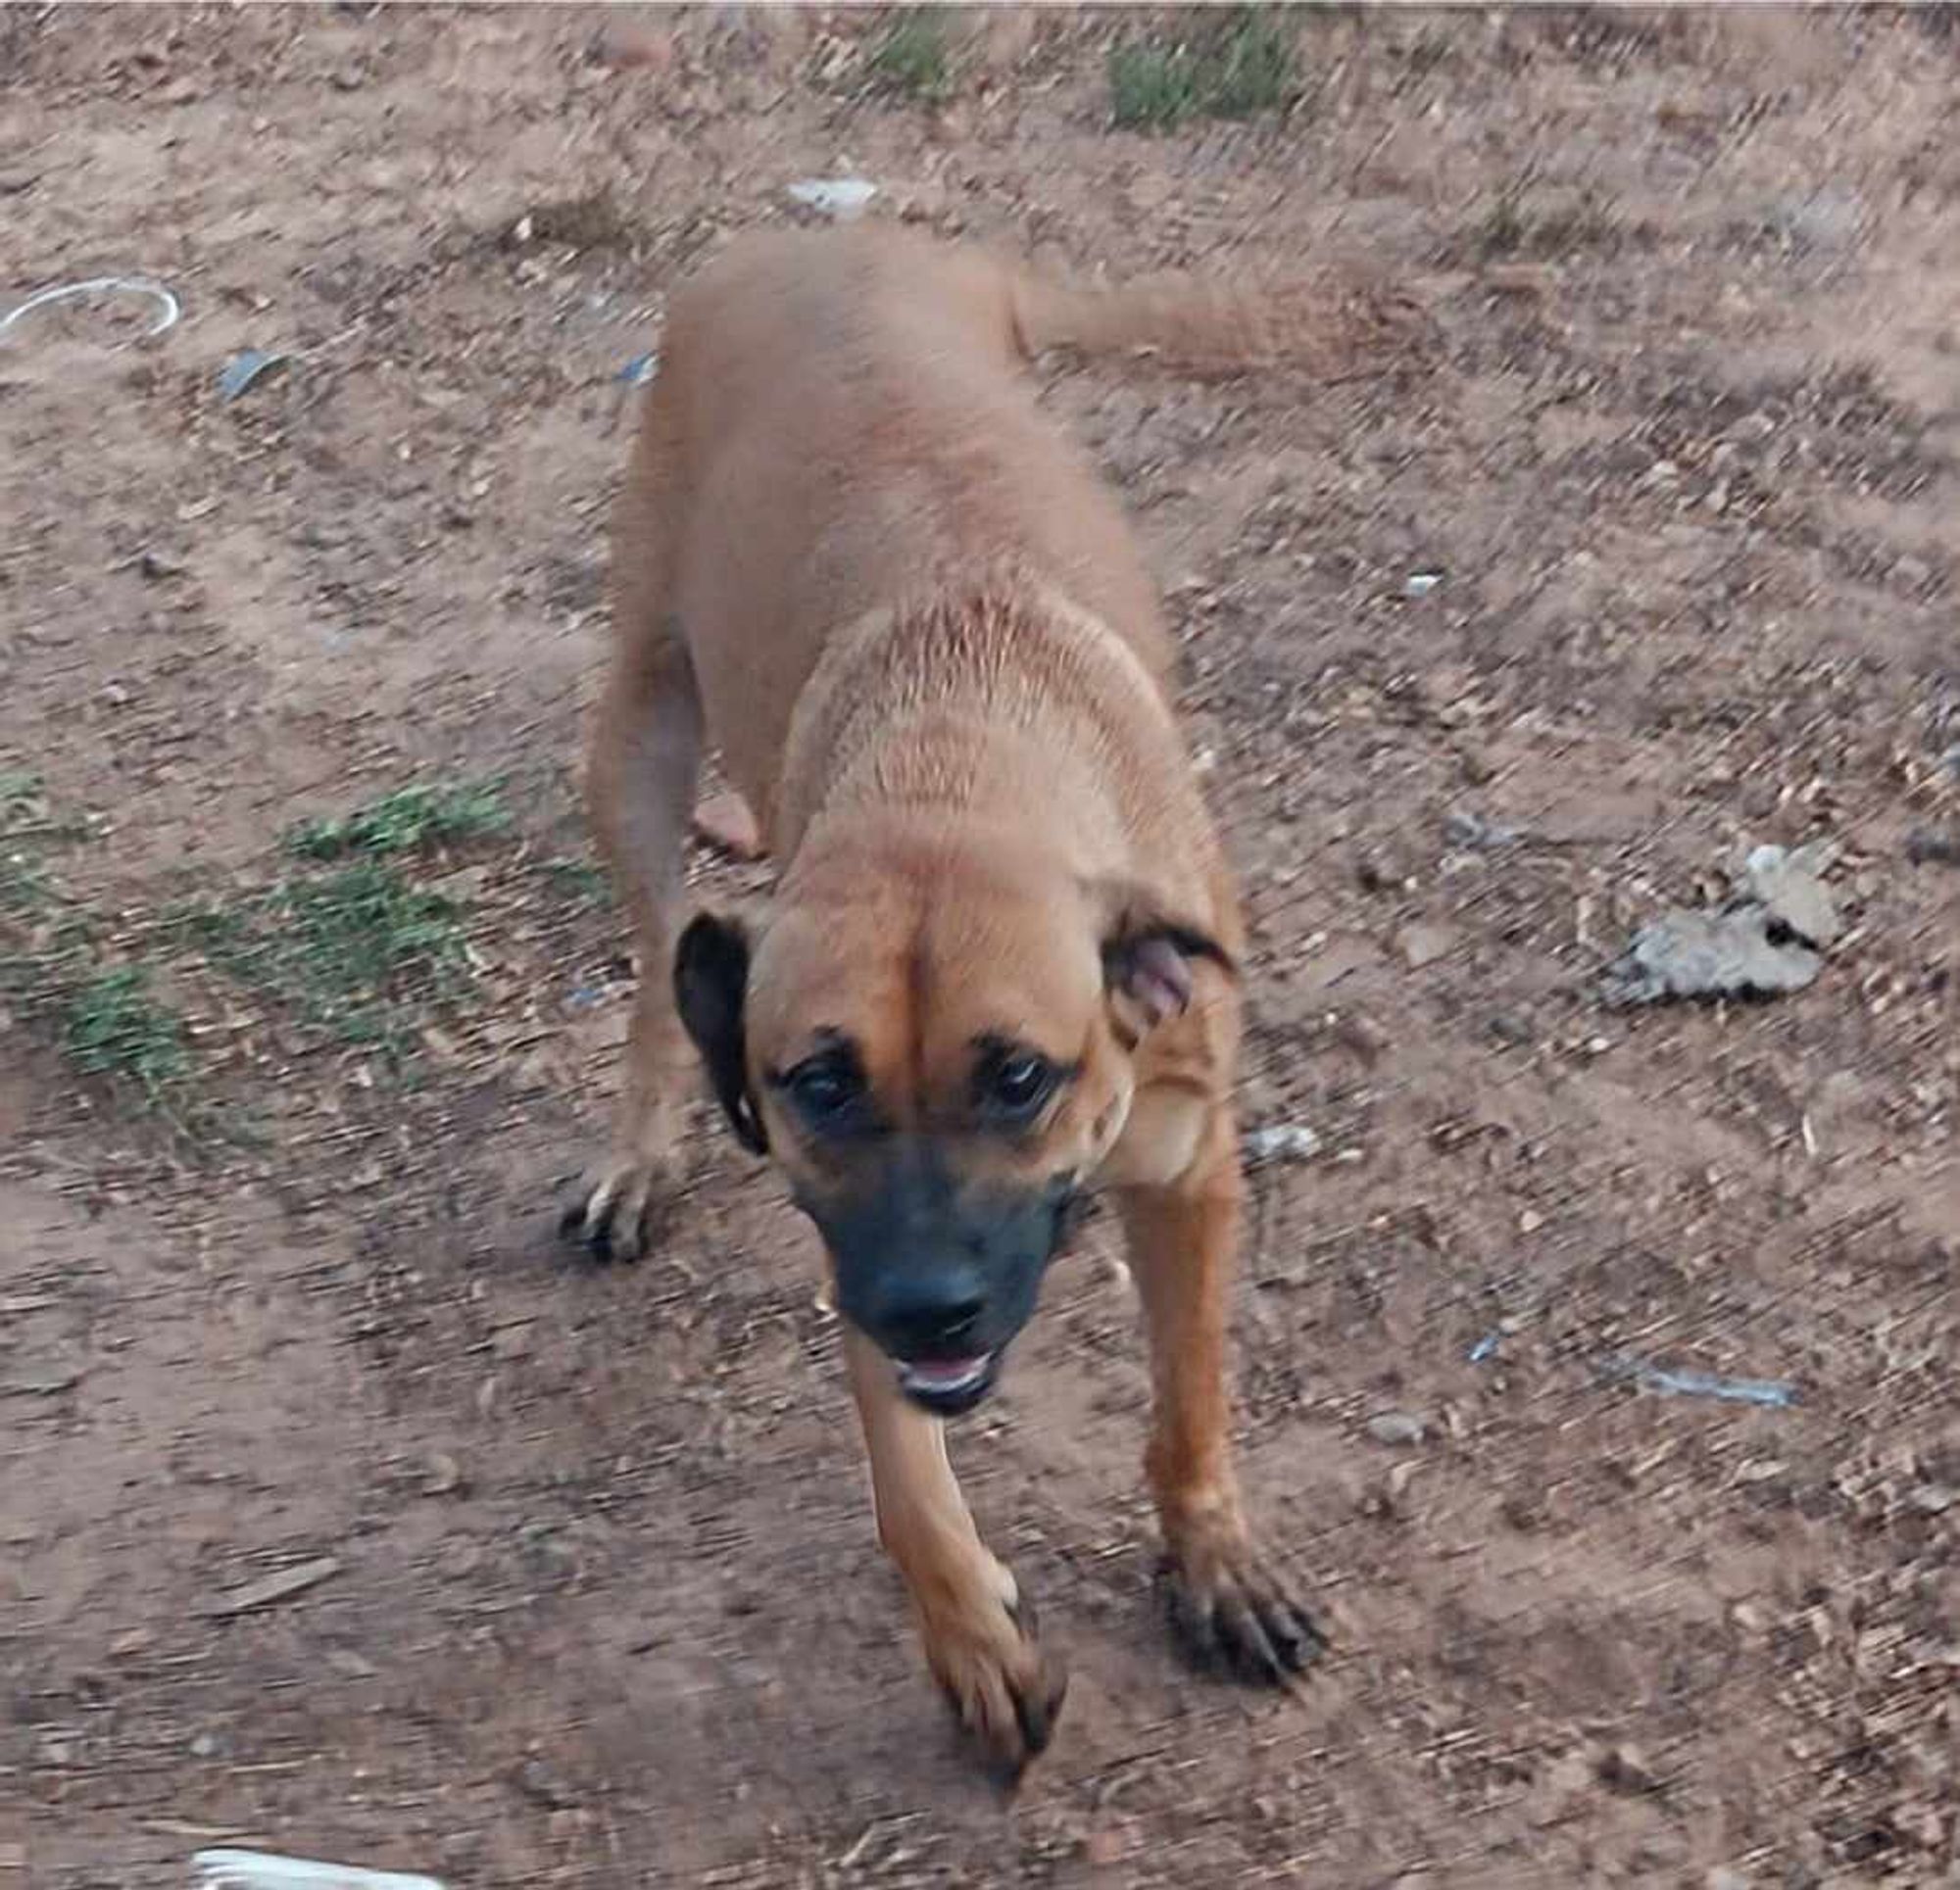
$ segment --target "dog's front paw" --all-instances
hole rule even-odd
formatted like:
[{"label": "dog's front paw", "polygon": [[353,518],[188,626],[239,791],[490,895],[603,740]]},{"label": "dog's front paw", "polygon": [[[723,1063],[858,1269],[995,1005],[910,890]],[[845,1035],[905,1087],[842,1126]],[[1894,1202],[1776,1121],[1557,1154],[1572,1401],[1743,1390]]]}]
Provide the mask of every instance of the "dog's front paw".
[{"label": "dog's front paw", "polygon": [[581,1179],[559,1223],[562,1235],[585,1248],[598,1262],[633,1262],[647,1251],[663,1225],[670,1205],[673,1176],[665,1166],[644,1160],[616,1158]]},{"label": "dog's front paw", "polygon": [[927,1661],[951,1707],[980,1746],[992,1769],[1010,1785],[1049,1743],[1067,1689],[1065,1664],[1043,1648],[1036,1634],[1031,1606],[1024,1601],[1006,1602],[989,1594],[962,1611],[937,1613],[922,1623]]},{"label": "dog's front paw", "polygon": [[1326,1636],[1293,1591],[1286,1576],[1257,1552],[1241,1531],[1193,1531],[1166,1552],[1160,1579],[1173,1627],[1191,1655],[1207,1670],[1223,1670],[1253,1683],[1284,1685],[1309,1666],[1327,1646]]}]

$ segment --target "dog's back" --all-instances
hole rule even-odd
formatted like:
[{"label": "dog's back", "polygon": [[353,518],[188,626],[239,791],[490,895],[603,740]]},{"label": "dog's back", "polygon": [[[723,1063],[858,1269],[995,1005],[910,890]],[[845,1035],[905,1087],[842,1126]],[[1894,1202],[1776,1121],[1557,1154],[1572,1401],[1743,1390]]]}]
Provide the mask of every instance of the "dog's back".
[{"label": "dog's back", "polygon": [[760,801],[783,750],[790,712],[829,634],[874,610],[925,593],[982,565],[1020,564],[1130,641],[1154,673],[1170,658],[1152,586],[1117,508],[1081,455],[1040,412],[1022,369],[1012,273],[987,255],[882,230],[761,235],[732,249],[675,296],[621,527],[620,557],[631,560],[644,508],[657,506],[671,563],[668,590],[690,649],[708,719],[732,777]]}]

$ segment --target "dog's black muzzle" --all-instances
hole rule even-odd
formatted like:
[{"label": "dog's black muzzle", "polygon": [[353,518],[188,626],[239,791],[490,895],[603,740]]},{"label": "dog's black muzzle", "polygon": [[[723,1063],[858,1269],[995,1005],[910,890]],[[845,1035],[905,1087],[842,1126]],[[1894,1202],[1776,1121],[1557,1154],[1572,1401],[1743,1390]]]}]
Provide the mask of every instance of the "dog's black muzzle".
[{"label": "dog's black muzzle", "polygon": [[1073,1177],[1061,1178],[1034,1190],[960,1183],[933,1142],[920,1137],[894,1137],[889,1155],[848,1201],[799,1201],[817,1224],[833,1259],[840,1311],[896,1362],[903,1388],[916,1403],[944,1416],[970,1410],[991,1391],[1004,1350],[1035,1311],[1042,1277],[1072,1222]]}]

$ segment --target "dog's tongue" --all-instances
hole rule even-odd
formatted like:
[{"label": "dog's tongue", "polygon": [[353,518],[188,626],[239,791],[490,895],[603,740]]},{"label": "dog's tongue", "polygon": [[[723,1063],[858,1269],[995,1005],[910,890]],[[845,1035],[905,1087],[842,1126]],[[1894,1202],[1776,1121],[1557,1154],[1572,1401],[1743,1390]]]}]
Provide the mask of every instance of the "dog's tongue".
[{"label": "dog's tongue", "polygon": [[963,1383],[976,1376],[987,1364],[986,1354],[956,1358],[906,1361],[903,1368],[906,1377],[913,1383],[923,1388],[936,1388]]}]

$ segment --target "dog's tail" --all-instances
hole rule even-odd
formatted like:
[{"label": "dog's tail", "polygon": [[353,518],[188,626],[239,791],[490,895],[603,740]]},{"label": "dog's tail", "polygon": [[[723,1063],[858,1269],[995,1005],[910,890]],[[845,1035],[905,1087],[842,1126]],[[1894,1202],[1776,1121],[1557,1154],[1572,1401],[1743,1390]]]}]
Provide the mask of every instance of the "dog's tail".
[{"label": "dog's tail", "polygon": [[1234,373],[1263,367],[1294,366],[1331,380],[1427,357],[1435,331],[1416,296],[1332,267],[1314,280],[1299,278],[1262,284],[1211,284],[1187,275],[1163,275],[1105,286],[1083,286],[1029,272],[1015,274],[1012,305],[1016,341],[1029,361],[1057,347],[1090,356],[1148,355],[1196,374]]}]

